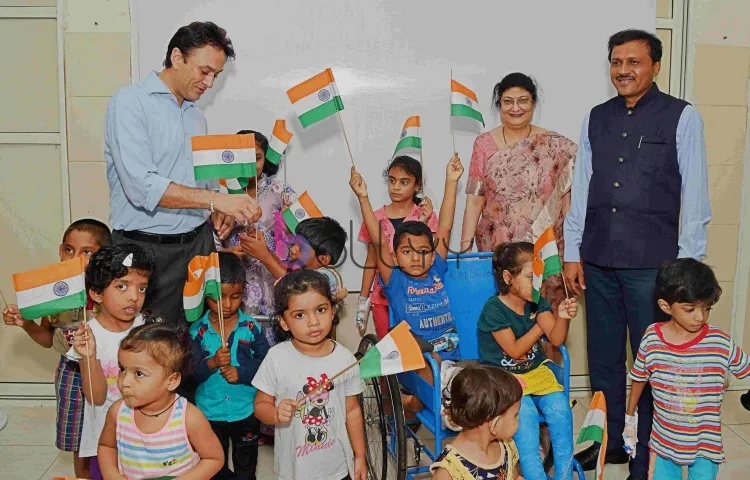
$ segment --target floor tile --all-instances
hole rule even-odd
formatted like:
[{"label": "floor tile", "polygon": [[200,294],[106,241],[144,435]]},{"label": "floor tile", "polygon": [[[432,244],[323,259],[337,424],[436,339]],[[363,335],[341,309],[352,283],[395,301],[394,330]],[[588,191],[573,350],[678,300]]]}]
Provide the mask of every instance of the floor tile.
[{"label": "floor tile", "polygon": [[60,453],[54,446],[50,447],[38,446],[0,446],[0,468],[3,480],[20,480],[41,479]]},{"label": "floor tile", "polygon": [[47,446],[54,447],[56,435],[55,426],[55,408],[29,407],[3,407],[8,417],[8,424],[0,433],[0,445],[9,446]]},{"label": "floor tile", "polygon": [[722,421],[725,424],[729,425],[750,424],[750,412],[743,407],[740,402],[740,396],[746,392],[742,391],[729,391],[725,393],[722,405],[721,413]]},{"label": "floor tile", "polygon": [[38,478],[41,480],[49,480],[55,477],[60,477],[73,478],[74,474],[73,457],[72,452],[60,452],[60,454],[54,462],[44,474]]}]

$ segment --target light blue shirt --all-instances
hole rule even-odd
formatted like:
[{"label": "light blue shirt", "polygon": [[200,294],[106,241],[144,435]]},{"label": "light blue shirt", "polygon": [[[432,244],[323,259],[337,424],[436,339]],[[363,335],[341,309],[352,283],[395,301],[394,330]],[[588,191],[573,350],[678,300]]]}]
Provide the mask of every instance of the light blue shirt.
[{"label": "light blue shirt", "polygon": [[[708,172],[702,120],[696,109],[692,105],[687,105],[680,116],[676,134],[676,142],[678,166],[681,177],[681,229],[678,242],[678,258],[689,257],[701,261],[706,255],[707,240],[706,227],[711,219],[711,211],[708,190]],[[592,175],[592,151],[588,136],[589,114],[587,114],[583,122],[573,176],[571,206],[564,223],[564,262],[580,262],[580,250],[586,215],[590,179]]]},{"label": "light blue shirt", "polygon": [[175,234],[189,232],[204,223],[210,214],[207,209],[168,209],[157,206],[170,183],[200,188],[215,187],[214,182],[195,181],[193,168],[191,138],[195,135],[205,135],[207,131],[206,119],[194,103],[186,100],[180,105],[165,83],[152,71],[147,78],[141,82],[122,89],[112,97],[107,108],[104,156],[107,164],[107,177],[110,189],[110,227],[117,230],[135,230],[157,234]]}]

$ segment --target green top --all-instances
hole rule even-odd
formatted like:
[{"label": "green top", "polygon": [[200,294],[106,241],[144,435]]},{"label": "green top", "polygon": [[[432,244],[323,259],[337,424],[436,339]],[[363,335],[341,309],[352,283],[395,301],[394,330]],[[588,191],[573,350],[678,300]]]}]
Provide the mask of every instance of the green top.
[{"label": "green top", "polygon": [[540,343],[536,342],[526,354],[519,358],[515,359],[506,354],[494,338],[491,333],[510,328],[517,339],[521,337],[535,325],[535,318],[538,313],[552,310],[552,306],[542,297],[537,304],[530,302],[526,304],[523,315],[519,315],[503,303],[497,296],[493,295],[488,300],[483,308],[478,321],[478,334],[479,362],[500,367],[511,373],[518,374],[526,373],[534,369],[544,362],[546,358]]}]

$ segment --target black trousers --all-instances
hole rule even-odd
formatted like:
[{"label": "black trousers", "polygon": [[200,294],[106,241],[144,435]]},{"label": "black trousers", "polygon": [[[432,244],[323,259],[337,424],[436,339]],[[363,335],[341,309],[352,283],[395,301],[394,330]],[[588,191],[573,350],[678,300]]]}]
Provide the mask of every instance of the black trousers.
[{"label": "black trousers", "polygon": [[[626,343],[628,335],[632,354],[635,359],[641,340],[647,327],[657,321],[667,320],[657,306],[655,295],[655,280],[658,269],[618,269],[601,267],[584,262],[584,276],[587,288],[585,293],[588,364],[592,392],[602,391],[606,397],[608,437],[608,450],[622,449],[624,444],[622,437],[626,408]],[[647,386],[639,400],[638,407],[638,441],[635,458],[630,463],[630,474],[639,478],[647,478],[649,459],[648,445],[652,426],[653,404],[651,389]]]},{"label": "black trousers", "polygon": [[[260,422],[252,415],[243,420],[232,422],[223,422],[209,421],[212,428],[219,439],[224,451],[225,461],[223,468],[213,479],[218,480],[228,480],[232,479],[243,480],[255,480],[258,457],[258,441],[260,430]],[[234,473],[228,467],[228,452],[230,440],[232,444],[232,458]]]}]

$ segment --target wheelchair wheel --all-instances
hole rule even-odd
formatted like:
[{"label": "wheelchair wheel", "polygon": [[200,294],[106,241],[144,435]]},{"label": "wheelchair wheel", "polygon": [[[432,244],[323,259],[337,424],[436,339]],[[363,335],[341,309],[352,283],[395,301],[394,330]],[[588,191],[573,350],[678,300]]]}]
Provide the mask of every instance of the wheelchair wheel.
[{"label": "wheelchair wheel", "polygon": [[[365,439],[367,448],[368,478],[375,480],[404,480],[406,476],[406,437],[404,427],[404,413],[397,379],[394,375],[366,380],[364,392],[360,396],[360,403],[363,414],[365,426]],[[357,359],[361,358],[378,340],[375,335],[369,334],[362,339],[356,354]]]},{"label": "wheelchair wheel", "polygon": [[545,473],[549,473],[554,464],[552,445],[548,427],[544,422],[540,426],[540,454]]}]

